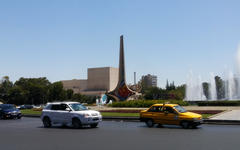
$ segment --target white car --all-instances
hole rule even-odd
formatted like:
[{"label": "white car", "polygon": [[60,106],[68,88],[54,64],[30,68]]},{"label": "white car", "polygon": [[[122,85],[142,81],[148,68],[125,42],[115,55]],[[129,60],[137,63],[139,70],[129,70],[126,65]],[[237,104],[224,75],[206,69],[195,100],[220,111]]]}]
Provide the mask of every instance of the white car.
[{"label": "white car", "polygon": [[51,127],[53,124],[57,124],[68,125],[72,126],[75,128],[79,128],[83,125],[89,125],[93,128],[97,127],[98,124],[101,120],[102,122],[102,117],[100,113],[100,112],[92,110],[88,110],[87,107],[86,107],[81,104],[77,102],[57,102],[53,103],[48,103],[46,107],[42,110],[41,119],[43,123],[44,127],[49,128],[47,127]]}]

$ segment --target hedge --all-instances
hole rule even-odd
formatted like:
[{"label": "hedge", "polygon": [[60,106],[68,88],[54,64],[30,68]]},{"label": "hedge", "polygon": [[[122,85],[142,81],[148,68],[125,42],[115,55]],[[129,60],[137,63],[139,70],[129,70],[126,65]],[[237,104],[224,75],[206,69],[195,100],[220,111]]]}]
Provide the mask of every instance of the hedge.
[{"label": "hedge", "polygon": [[133,107],[138,108],[145,107],[149,107],[154,104],[161,103],[159,104],[163,103],[167,103],[178,104],[182,106],[188,106],[189,104],[188,102],[179,100],[131,100],[131,101],[115,102],[114,102],[111,104],[108,105],[111,107]]},{"label": "hedge", "polygon": [[198,106],[240,106],[240,101],[224,101],[218,100],[220,101],[207,101],[197,102]]},{"label": "hedge", "polygon": [[212,101],[204,101],[190,102],[179,100],[130,100],[132,101],[115,102],[114,102],[111,104],[108,105],[111,107],[134,107],[136,108],[149,107],[154,104],[159,103],[167,103],[178,104],[182,106],[196,105],[197,104],[199,106],[240,106],[240,100],[236,101],[228,101],[224,100]]}]

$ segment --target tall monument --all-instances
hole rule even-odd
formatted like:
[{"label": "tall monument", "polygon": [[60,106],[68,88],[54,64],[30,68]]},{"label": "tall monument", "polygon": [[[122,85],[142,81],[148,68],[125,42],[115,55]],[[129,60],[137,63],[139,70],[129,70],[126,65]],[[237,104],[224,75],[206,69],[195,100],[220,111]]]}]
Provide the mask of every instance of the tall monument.
[{"label": "tall monument", "polygon": [[125,67],[124,52],[123,35],[121,35],[120,38],[120,49],[119,66],[119,76],[118,83],[115,89],[114,90],[107,93],[107,96],[114,98],[117,101],[124,101],[126,100],[131,96],[135,94],[136,94],[136,92],[131,90],[132,89],[129,89],[126,83],[125,74]]}]

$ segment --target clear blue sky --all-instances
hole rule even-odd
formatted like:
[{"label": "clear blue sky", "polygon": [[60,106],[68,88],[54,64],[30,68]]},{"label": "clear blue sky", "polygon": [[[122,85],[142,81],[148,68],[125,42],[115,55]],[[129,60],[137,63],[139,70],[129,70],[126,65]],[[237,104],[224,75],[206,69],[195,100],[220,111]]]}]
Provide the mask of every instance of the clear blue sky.
[{"label": "clear blue sky", "polygon": [[94,67],[103,67],[107,66],[118,67],[119,43],[119,38],[122,33],[124,36],[127,81],[133,84],[133,72],[136,71],[138,80],[143,75],[148,73],[157,75],[159,86],[164,87],[167,79],[174,81],[177,85],[185,83],[187,74],[191,69],[196,75],[201,74],[204,80],[208,80],[209,72],[213,72],[218,75],[222,75],[225,65],[230,68],[234,68],[235,60],[235,56],[240,39],[240,0],[155,0],[121,0],[117,1],[109,0],[87,0],[85,1],[76,0],[0,0],[0,77],[8,75],[13,82],[21,77],[46,77],[52,82],[61,80],[76,79],[87,79],[87,68]]}]

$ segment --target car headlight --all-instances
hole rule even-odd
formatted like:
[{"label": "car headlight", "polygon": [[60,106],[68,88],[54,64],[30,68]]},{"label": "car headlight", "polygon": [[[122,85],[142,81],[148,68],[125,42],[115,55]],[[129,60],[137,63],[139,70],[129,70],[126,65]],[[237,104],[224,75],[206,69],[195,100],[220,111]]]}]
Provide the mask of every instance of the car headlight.
[{"label": "car headlight", "polygon": [[90,114],[84,114],[85,119],[86,118],[90,116]]},{"label": "car headlight", "polygon": [[197,121],[199,119],[197,118],[193,118],[193,121]]}]

